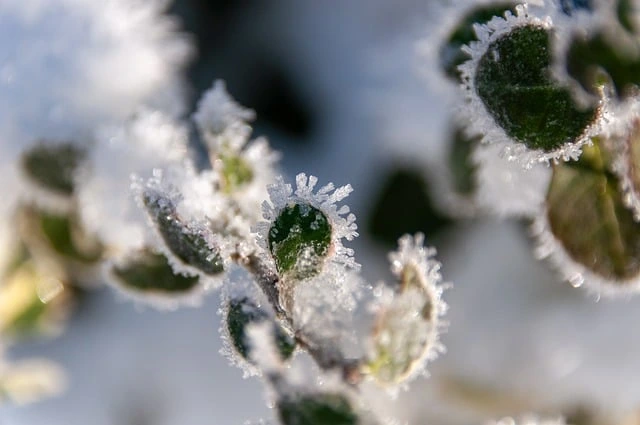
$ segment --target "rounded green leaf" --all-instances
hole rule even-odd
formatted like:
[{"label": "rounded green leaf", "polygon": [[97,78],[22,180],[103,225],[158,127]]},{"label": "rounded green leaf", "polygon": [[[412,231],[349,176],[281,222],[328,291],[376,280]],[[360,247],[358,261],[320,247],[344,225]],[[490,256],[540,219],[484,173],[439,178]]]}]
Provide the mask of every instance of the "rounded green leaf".
[{"label": "rounded green leaf", "polygon": [[309,394],[284,398],[278,401],[277,406],[278,414],[280,419],[284,425],[354,425],[359,423],[357,416],[346,397],[339,394],[334,394],[327,393],[323,394]]},{"label": "rounded green leaf", "polygon": [[609,159],[596,142],[593,147],[587,147],[578,162],[555,165],[547,197],[547,217],[551,231],[572,259],[600,277],[613,282],[625,281],[637,277],[640,272],[640,224],[634,221],[632,212],[625,206],[617,177],[608,171]]},{"label": "rounded green leaf", "polygon": [[179,274],[174,274],[173,270],[165,256],[147,251],[145,251],[124,265],[114,266],[112,270],[113,274],[118,280],[123,285],[139,291],[174,293],[188,292],[198,284],[199,280],[198,276],[186,276]]},{"label": "rounded green leaf", "polygon": [[308,204],[292,203],[287,206],[281,211],[269,230],[268,239],[269,247],[279,272],[297,279],[303,279],[311,277],[319,273],[330,250],[332,233],[332,229],[328,219],[322,211]]},{"label": "rounded green leaf", "polygon": [[229,334],[232,344],[240,355],[246,360],[250,360],[250,348],[247,339],[246,330],[248,325],[260,323],[266,320],[272,321],[274,326],[275,344],[283,359],[288,359],[295,349],[295,342],[281,327],[277,325],[271,316],[264,310],[259,307],[249,299],[245,297],[238,299],[232,299],[229,303],[226,321]]},{"label": "rounded green leaf", "polygon": [[22,161],[23,168],[29,177],[35,182],[41,186],[55,193],[68,196],[72,194],[74,189],[74,179],[75,173],[78,167],[84,159],[86,152],[82,149],[70,143],[48,145],[42,142],[23,154]]},{"label": "rounded green leaf", "polygon": [[549,30],[535,25],[525,25],[516,28],[494,41],[480,59],[475,76],[475,84],[478,95],[497,124],[503,128],[507,135],[531,149],[549,152],[560,148],[567,143],[573,142],[584,134],[585,130],[597,117],[597,109],[580,110],[574,102],[568,89],[551,80],[550,66],[552,58]]},{"label": "rounded green leaf", "polygon": [[461,47],[468,44],[476,39],[475,33],[473,27],[475,23],[483,24],[489,21],[495,16],[503,16],[506,11],[510,11],[515,14],[515,3],[511,2],[496,2],[498,3],[482,5],[474,8],[464,15],[459,22],[457,26],[453,29],[440,49],[440,65],[447,77],[457,82],[461,82],[461,76],[457,67],[469,59],[469,55],[462,51]]},{"label": "rounded green leaf", "polygon": [[205,238],[202,232],[209,230],[205,229],[195,228],[184,222],[178,214],[174,204],[168,199],[155,192],[146,192],[143,197],[144,203],[162,238],[168,249],[180,260],[190,266],[194,267],[208,275],[216,275],[224,271],[224,265],[219,253],[215,252]]}]

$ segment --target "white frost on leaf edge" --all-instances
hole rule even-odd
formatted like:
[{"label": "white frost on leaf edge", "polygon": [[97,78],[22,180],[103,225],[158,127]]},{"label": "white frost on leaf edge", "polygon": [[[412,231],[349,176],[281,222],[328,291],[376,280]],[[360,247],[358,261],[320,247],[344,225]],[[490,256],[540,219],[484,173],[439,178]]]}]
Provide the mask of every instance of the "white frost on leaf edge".
[{"label": "white frost on leaf edge", "polygon": [[100,267],[100,274],[103,282],[116,290],[116,292],[121,298],[134,301],[136,305],[143,306],[149,306],[161,311],[174,311],[181,307],[188,307],[197,308],[201,306],[204,296],[209,292],[199,280],[191,289],[179,293],[175,292],[167,292],[159,290],[143,290],[132,287],[121,282],[120,278],[115,275],[113,268],[126,265],[129,259],[134,258],[137,252],[130,252],[120,258],[112,258],[103,262]]},{"label": "white frost on leaf edge", "polygon": [[[420,288],[407,288],[404,292],[397,288],[392,289],[387,286],[380,286],[374,290],[375,299],[370,308],[376,315],[397,307],[399,301],[403,305],[410,306],[414,299],[424,295],[430,306],[430,314],[426,324],[422,353],[412,361],[412,367],[393,385],[389,385],[388,390],[393,397],[399,389],[407,389],[409,383],[419,376],[429,376],[425,366],[447,350],[440,340],[441,334],[447,330],[448,323],[442,319],[449,307],[442,298],[443,292],[452,286],[448,283],[444,283],[440,271],[441,263],[434,259],[436,252],[435,247],[424,247],[424,235],[420,232],[413,236],[405,235],[398,240],[398,249],[388,254],[392,273],[401,281],[404,270],[407,266],[417,271],[420,284]],[[373,342],[369,341],[368,358],[375,358]]]},{"label": "white frost on leaf edge", "polygon": [[470,55],[471,59],[459,66],[463,82],[461,87],[465,94],[465,99],[459,113],[468,121],[467,131],[470,136],[481,135],[483,143],[500,145],[501,155],[508,160],[517,162],[526,168],[531,168],[534,164],[541,163],[575,160],[579,157],[583,145],[590,142],[591,138],[598,135],[605,121],[604,100],[600,101],[598,116],[583,132],[575,141],[565,144],[561,147],[548,152],[530,149],[521,143],[508,136],[502,127],[497,124],[479,96],[475,84],[475,74],[481,59],[495,41],[517,28],[525,26],[535,26],[548,30],[553,27],[552,21],[549,16],[543,19],[530,15],[526,4],[516,6],[516,16],[507,11],[504,18],[494,17],[489,23],[474,26],[478,40],[462,47],[464,51]]},{"label": "white frost on leaf edge", "polygon": [[268,240],[270,229],[273,223],[287,206],[298,203],[307,204],[321,211],[326,217],[330,224],[332,233],[331,238],[331,246],[328,260],[354,270],[359,270],[360,266],[353,258],[354,250],[345,247],[342,242],[342,238],[350,241],[358,236],[355,214],[351,213],[348,206],[344,205],[338,208],[337,203],[346,198],[353,190],[350,184],[336,188],[332,182],[318,189],[314,194],[314,189],[318,181],[317,177],[301,173],[296,176],[296,188],[295,192],[290,184],[285,184],[282,176],[278,176],[275,183],[266,187],[271,201],[264,201],[262,205],[263,218],[268,221],[258,222],[252,230],[257,236],[257,241],[264,251],[265,260],[273,265],[274,261],[270,253]]},{"label": "white frost on leaf edge", "polygon": [[543,259],[547,260],[563,279],[574,287],[583,287],[598,299],[602,296],[613,298],[626,298],[640,291],[640,276],[632,279],[620,281],[606,279],[592,272],[588,268],[574,260],[551,231],[546,208],[534,220],[530,227],[530,232],[535,241],[534,256],[539,260]]}]

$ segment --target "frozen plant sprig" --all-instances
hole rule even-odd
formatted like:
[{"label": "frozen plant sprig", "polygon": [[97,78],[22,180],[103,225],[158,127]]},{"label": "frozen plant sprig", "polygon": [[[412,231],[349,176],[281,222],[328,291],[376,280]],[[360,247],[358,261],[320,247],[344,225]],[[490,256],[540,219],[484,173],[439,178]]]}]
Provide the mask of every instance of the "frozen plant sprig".
[{"label": "frozen plant sprig", "polygon": [[[184,296],[180,290],[174,293],[167,291],[167,282],[182,282],[187,295],[213,273],[219,281],[223,276],[220,332],[224,340],[223,354],[245,371],[245,376],[262,376],[277,405],[278,418],[283,424],[365,423],[371,415],[358,389],[369,378],[387,391],[395,391],[424,371],[426,364],[444,350],[438,338],[444,327],[442,316],[447,309],[441,297],[444,288],[433,248],[425,248],[423,235],[401,238],[399,252],[391,253],[392,270],[398,280],[382,298],[378,296],[371,309],[372,320],[364,336],[355,331],[354,313],[369,287],[359,275],[360,265],[355,261],[354,251],[344,245],[358,236],[355,216],[343,202],[352,190],[350,185],[337,187],[331,183],[319,187],[317,177],[297,174],[294,185],[286,183],[283,177],[272,177],[263,190],[262,221],[245,207],[256,204],[257,190],[247,190],[275,174],[272,165],[275,153],[247,161],[251,146],[247,141],[252,129],[246,120],[252,117],[224,91],[224,85],[216,83],[200,104],[195,116],[202,139],[208,148],[211,168],[202,171],[189,166],[183,171],[172,165],[165,170],[154,170],[151,179],[135,178],[133,188],[139,206],[146,212],[148,224],[156,236],[148,248],[167,260],[164,272],[148,272],[150,265],[142,263],[113,269],[122,279],[137,280],[137,300],[163,292],[168,298]],[[311,360],[317,375],[303,382],[295,375],[301,364]],[[399,329],[410,330],[389,343],[388,336]],[[312,389],[308,383],[322,379],[322,387]],[[257,167],[264,167],[268,172],[256,172]]]}]

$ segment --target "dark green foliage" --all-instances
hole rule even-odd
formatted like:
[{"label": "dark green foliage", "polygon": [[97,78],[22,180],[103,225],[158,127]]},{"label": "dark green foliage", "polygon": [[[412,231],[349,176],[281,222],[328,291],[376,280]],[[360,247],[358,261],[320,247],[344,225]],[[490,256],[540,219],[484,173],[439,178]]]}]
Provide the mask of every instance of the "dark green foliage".
[{"label": "dark green foliage", "polygon": [[358,423],[358,419],[349,402],[344,396],[337,394],[311,394],[295,397],[284,398],[277,403],[278,416],[284,425],[354,425]]},{"label": "dark green foliage", "polygon": [[157,193],[144,193],[144,203],[166,245],[173,254],[186,264],[194,267],[209,275],[216,275],[223,272],[223,262],[219,254],[214,252],[201,233],[184,222],[178,214],[173,203],[168,199],[163,197]]},{"label": "dark green foliage", "polygon": [[245,297],[240,299],[234,299],[229,302],[227,318],[227,327],[233,345],[240,355],[247,360],[249,360],[250,348],[248,344],[246,332],[247,325],[254,323],[260,323],[268,319],[273,322],[276,341],[275,342],[282,359],[289,359],[295,348],[295,342],[281,327],[277,325],[267,312]]},{"label": "dark green foliage", "polygon": [[40,143],[30,150],[24,153],[22,159],[22,165],[28,176],[38,184],[47,189],[58,194],[69,196],[73,194],[74,188],[74,178],[77,168],[85,158],[85,151],[71,143],[53,144]]},{"label": "dark green foliage", "polygon": [[567,72],[581,84],[583,88],[589,92],[597,94],[602,77],[602,71],[607,74],[619,97],[627,97],[632,95],[640,82],[640,57],[635,57],[609,41],[601,32],[588,39],[576,36],[571,43],[567,55]]},{"label": "dark green foliage", "polygon": [[78,228],[79,224],[77,220],[67,215],[60,215],[52,214],[41,211],[30,210],[28,214],[33,214],[34,218],[39,220],[40,228],[48,243],[55,252],[73,260],[85,263],[92,263],[98,261],[101,257],[103,248],[100,244],[86,235]]},{"label": "dark green foliage", "polygon": [[583,265],[594,273],[608,280],[626,280],[636,277],[640,272],[640,224],[634,221],[632,213],[624,204],[617,177],[608,171],[609,159],[597,142],[593,147],[586,147],[579,161],[554,165],[552,181],[547,195],[548,217],[551,230],[555,236],[562,244],[573,260]]},{"label": "dark green foliage", "polygon": [[142,291],[174,293],[187,292],[197,285],[199,280],[198,276],[185,276],[174,273],[166,257],[160,254],[144,251],[125,265],[113,268],[113,273],[123,285]]},{"label": "dark green foliage", "polygon": [[389,172],[379,193],[373,203],[374,207],[368,223],[369,232],[378,240],[391,246],[395,246],[399,237],[406,233],[412,234],[418,232],[422,232],[433,237],[436,233],[452,224],[451,220],[442,214],[435,208],[429,195],[429,190],[421,172],[406,168],[397,168]]},{"label": "dark green foliage", "polygon": [[331,243],[332,229],[328,219],[320,210],[308,204],[292,203],[284,208],[271,226],[268,237],[269,247],[275,261],[277,269],[281,273],[290,275],[297,279],[302,279],[314,276],[320,272],[326,256],[328,255]]},{"label": "dark green foliage", "polygon": [[501,2],[499,3],[482,5],[473,9],[466,14],[450,34],[440,49],[440,66],[449,78],[459,83],[461,82],[461,74],[456,68],[470,58],[468,54],[464,53],[460,48],[464,45],[469,45],[470,41],[475,41],[476,37],[473,28],[474,23],[482,24],[487,22],[495,16],[504,16],[505,11],[510,11],[515,14],[515,3],[509,2]]},{"label": "dark green foliage", "polygon": [[549,66],[552,58],[549,30],[530,25],[519,27],[493,42],[479,62],[475,82],[478,94],[497,124],[501,126],[509,136],[531,149],[539,149],[547,152],[560,148],[566,143],[574,141],[583,134],[585,129],[597,116],[597,109],[580,110],[571,97],[569,90],[551,79]]}]

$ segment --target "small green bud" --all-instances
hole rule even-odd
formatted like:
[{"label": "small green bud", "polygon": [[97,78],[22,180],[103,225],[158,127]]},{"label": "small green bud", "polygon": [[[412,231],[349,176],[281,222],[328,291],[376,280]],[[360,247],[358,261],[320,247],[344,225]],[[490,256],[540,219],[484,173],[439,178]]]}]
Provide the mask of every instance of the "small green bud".
[{"label": "small green bud", "polygon": [[224,271],[223,261],[219,254],[215,252],[202,233],[209,230],[196,228],[184,222],[178,214],[172,201],[155,192],[145,192],[143,199],[145,207],[155,224],[164,242],[170,251],[181,261],[190,266],[194,267],[208,275],[217,275]]},{"label": "small green bud", "polygon": [[577,140],[597,117],[598,110],[594,108],[580,110],[573,100],[569,90],[552,80],[550,68],[552,57],[549,30],[535,25],[523,25],[515,28],[492,43],[479,61],[475,77],[475,84],[478,95],[495,121],[512,138],[533,150],[552,151]]},{"label": "small green bud", "polygon": [[547,216],[551,232],[560,242],[571,258],[585,267],[593,273],[609,281],[624,281],[637,277],[640,273],[640,224],[634,221],[633,213],[625,206],[617,177],[610,172],[608,165],[610,160],[598,142],[592,146],[586,147],[579,161],[555,165],[552,179],[547,196]]},{"label": "small green bud", "polygon": [[291,203],[283,209],[273,223],[268,234],[269,249],[275,261],[277,269],[280,273],[291,276],[299,280],[315,276],[320,273],[325,259],[330,252],[332,232],[331,224],[323,212],[309,204],[299,203]]},{"label": "small green bud", "polygon": [[242,156],[236,153],[232,153],[228,154],[222,154],[219,158],[222,163],[221,175],[222,179],[222,188],[224,192],[228,194],[232,193],[244,185],[250,183],[253,179],[253,170]]},{"label": "small green bud", "polygon": [[198,276],[186,276],[179,274],[174,274],[173,270],[165,256],[147,251],[143,251],[135,258],[126,264],[119,266],[114,266],[112,270],[115,277],[125,286],[140,291],[175,293],[188,292],[198,284],[199,280]]},{"label": "small green bud", "polygon": [[359,422],[358,418],[346,397],[339,394],[318,393],[320,394],[309,394],[284,398],[278,401],[277,406],[278,414],[280,419],[284,425],[354,425]]},{"label": "small green bud", "polygon": [[226,321],[228,330],[232,344],[240,355],[246,360],[250,361],[250,348],[247,340],[246,329],[249,324],[254,324],[269,320],[273,322],[274,328],[275,344],[283,360],[288,359],[292,354],[295,349],[295,342],[275,321],[267,312],[245,297],[240,299],[232,299],[229,303]]},{"label": "small green bud", "polygon": [[469,55],[461,50],[462,45],[467,45],[476,40],[473,24],[478,23],[480,24],[485,23],[495,16],[503,16],[506,11],[510,11],[515,14],[515,3],[511,2],[496,2],[498,3],[482,5],[474,8],[464,15],[456,27],[453,29],[440,49],[440,65],[447,77],[459,83],[461,82],[461,76],[457,67],[469,59]]},{"label": "small green bud", "polygon": [[69,196],[73,194],[74,188],[74,179],[77,168],[85,158],[86,152],[82,149],[70,143],[54,144],[50,144],[40,143],[28,151],[23,154],[22,161],[23,168],[29,177],[37,184],[51,191],[61,195]]}]

